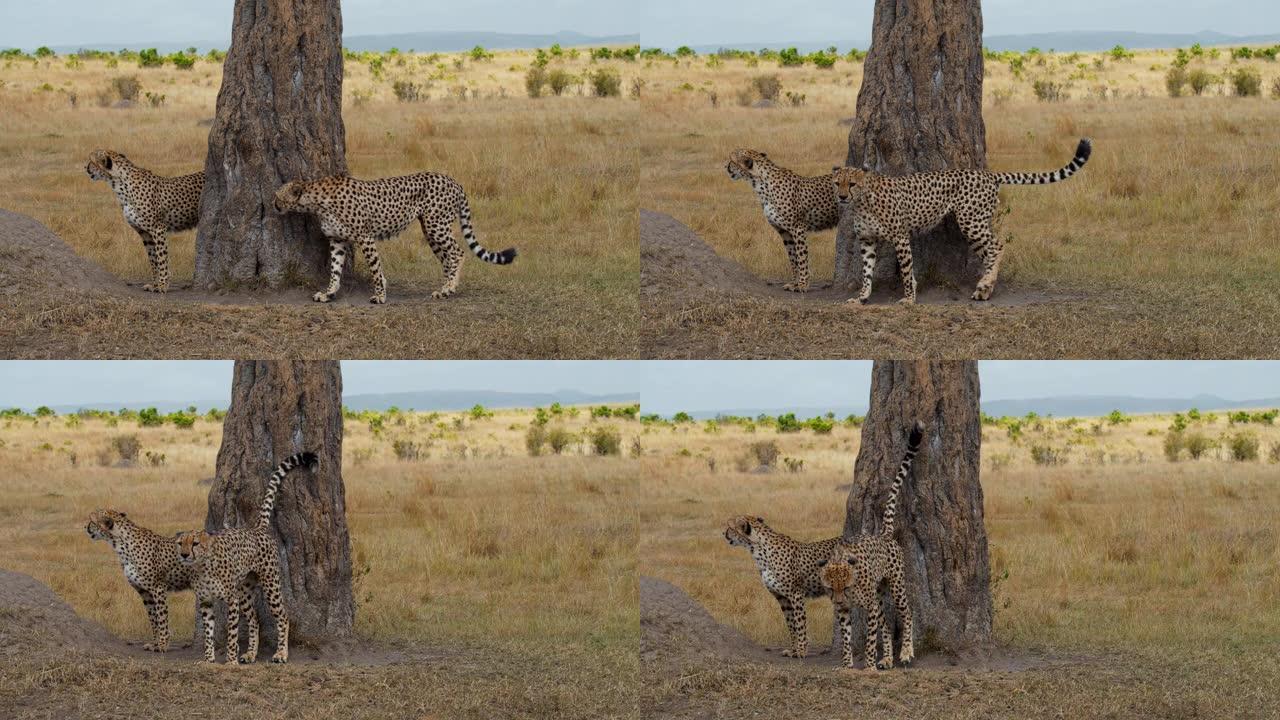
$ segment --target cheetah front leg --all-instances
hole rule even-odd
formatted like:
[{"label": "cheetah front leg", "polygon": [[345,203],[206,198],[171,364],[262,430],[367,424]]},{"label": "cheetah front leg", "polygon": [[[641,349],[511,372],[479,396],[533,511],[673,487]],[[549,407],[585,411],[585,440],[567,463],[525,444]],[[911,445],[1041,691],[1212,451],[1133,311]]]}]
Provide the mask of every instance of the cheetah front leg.
[{"label": "cheetah front leg", "polygon": [[804,602],[805,598],[801,595],[794,595],[784,598],[779,598],[787,623],[791,641],[791,648],[782,652],[783,657],[804,658],[807,654],[807,621]]},{"label": "cheetah front leg", "polygon": [[386,300],[386,281],[380,265],[380,260],[374,240],[366,238],[357,242],[373,276],[373,294],[369,301],[374,304],[384,304]]},{"label": "cheetah front leg", "polygon": [[[877,664],[876,659],[877,642],[884,620],[882,612],[878,602],[874,600],[866,605],[866,641],[864,653],[865,667],[869,669],[876,668],[884,669],[883,665]],[[888,659],[891,665],[891,658]]]},{"label": "cheetah front leg", "polygon": [[330,278],[328,287],[325,291],[314,293],[313,301],[324,303],[330,302],[339,290],[343,270],[348,249],[347,243],[341,239],[331,238],[329,242],[330,246]]},{"label": "cheetah front leg", "polygon": [[876,259],[876,239],[863,237],[861,241],[862,282],[858,297],[851,299],[847,303],[866,304],[870,297],[872,290],[872,280]]},{"label": "cheetah front leg", "polygon": [[[146,252],[151,273],[152,282],[143,285],[143,291],[148,292],[165,292],[167,288],[167,248],[162,260],[160,248],[165,247],[163,234],[150,232],[135,228],[143,243]],[[160,239],[156,239],[157,234]]]},{"label": "cheetah front leg", "polygon": [[152,641],[143,645],[144,651],[167,652],[169,639],[169,633],[167,611],[167,597],[164,590],[152,591],[138,589],[148,615],[152,631]]},{"label": "cheetah front leg", "polygon": [[212,599],[200,599],[199,607],[204,638],[204,662],[211,663],[216,663],[215,644],[215,634],[213,604]]},{"label": "cheetah front leg", "polygon": [[792,273],[792,282],[783,285],[783,289],[790,292],[806,292],[808,288],[809,275],[807,247],[804,231],[789,231],[778,228],[788,255]]},{"label": "cheetah front leg", "polygon": [[852,668],[854,664],[852,646],[852,613],[850,608],[844,608],[836,606],[836,614],[840,629],[841,651],[841,660],[842,666]]},{"label": "cheetah front leg", "polygon": [[910,233],[904,233],[895,237],[893,241],[903,288],[903,298],[899,300],[899,304],[913,304],[916,299],[916,283],[913,268]]},{"label": "cheetah front leg", "polygon": [[238,664],[239,648],[239,613],[241,606],[238,595],[226,598],[226,654],[224,664],[233,665]]}]

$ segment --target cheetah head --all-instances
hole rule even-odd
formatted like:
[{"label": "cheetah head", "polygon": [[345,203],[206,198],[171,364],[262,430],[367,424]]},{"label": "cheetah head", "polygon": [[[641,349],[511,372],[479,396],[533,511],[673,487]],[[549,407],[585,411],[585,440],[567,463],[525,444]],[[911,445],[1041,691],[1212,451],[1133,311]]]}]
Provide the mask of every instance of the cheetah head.
[{"label": "cheetah head", "polygon": [[728,162],[726,166],[726,171],[733,180],[751,179],[760,177],[763,164],[769,163],[766,153],[750,149],[740,148],[734,150],[730,153]]},{"label": "cheetah head", "polygon": [[281,186],[274,195],[273,206],[278,213],[299,212],[308,210],[310,206],[310,198],[307,192],[306,184],[300,181],[291,181]]},{"label": "cheetah head", "polygon": [[179,533],[175,539],[178,545],[180,561],[185,565],[193,565],[204,557],[210,546],[210,534],[205,531],[190,531]]},{"label": "cheetah head", "polygon": [[92,180],[108,180],[119,177],[124,173],[129,161],[124,155],[114,151],[98,149],[91,153],[85,170]]},{"label": "cheetah head", "polygon": [[118,539],[125,526],[131,524],[125,513],[109,509],[97,509],[91,513],[86,528],[86,532],[92,539],[112,541]]},{"label": "cheetah head", "polygon": [[728,519],[724,535],[730,545],[752,547],[760,536],[762,530],[767,530],[767,526],[761,517],[738,516]]},{"label": "cheetah head", "polygon": [[868,171],[850,167],[834,167],[831,175],[837,202],[843,207],[849,203],[865,189],[869,175]]},{"label": "cheetah head", "polygon": [[843,596],[853,583],[853,559],[840,556],[827,560],[821,561],[819,565],[819,580],[828,594],[834,597]]}]

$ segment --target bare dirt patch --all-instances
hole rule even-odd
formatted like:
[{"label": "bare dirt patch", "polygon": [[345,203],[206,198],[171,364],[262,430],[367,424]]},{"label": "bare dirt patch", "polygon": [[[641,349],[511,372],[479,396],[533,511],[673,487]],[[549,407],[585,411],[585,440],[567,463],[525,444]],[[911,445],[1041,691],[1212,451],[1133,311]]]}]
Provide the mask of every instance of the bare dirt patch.
[{"label": "bare dirt patch", "polygon": [[[830,656],[817,656],[799,663],[763,649],[738,632],[719,623],[679,588],[657,578],[640,578],[642,688],[641,706],[644,717],[689,718],[763,717],[822,718],[834,717],[991,718],[1060,717],[1081,718],[1270,717],[1277,695],[1273,685],[1278,665],[1222,656],[1164,658],[1139,655],[1060,655],[1009,648],[994,648],[962,657],[926,653],[912,667],[881,671],[836,669]],[[1234,698],[1239,692],[1253,694],[1254,702],[1238,703]],[[1248,680],[1235,675],[1246,671]]]},{"label": "bare dirt patch", "polygon": [[[854,293],[827,285],[803,294],[787,292],[718,254],[694,232],[670,215],[643,210],[639,211],[641,255],[641,356],[655,358],[848,358],[915,356],[950,358],[1174,358],[1271,356],[1280,351],[1280,330],[1261,321],[1257,312],[1219,295],[1196,296],[1194,288],[1170,288],[1183,296],[1156,297],[1108,288],[1076,289],[1028,286],[1003,280],[989,303],[970,301],[967,289],[925,285],[915,306],[899,306],[892,290],[878,289],[867,306],[844,303]],[[1183,309],[1188,305],[1223,306],[1217,324],[1205,325]]]},{"label": "bare dirt patch", "polygon": [[435,286],[392,280],[388,305],[370,305],[368,284],[359,275],[349,274],[336,301],[324,305],[311,301],[312,289],[288,288],[277,291],[207,292],[180,281],[165,295],[144,292],[139,284],[128,284],[76,253],[63,240],[30,217],[0,209],[0,356],[31,358],[147,357],[152,358],[224,357],[407,358],[586,358],[634,355],[637,310],[634,297],[595,293],[569,284],[531,289],[518,284],[469,292],[464,281],[462,293],[443,301],[430,298]]}]

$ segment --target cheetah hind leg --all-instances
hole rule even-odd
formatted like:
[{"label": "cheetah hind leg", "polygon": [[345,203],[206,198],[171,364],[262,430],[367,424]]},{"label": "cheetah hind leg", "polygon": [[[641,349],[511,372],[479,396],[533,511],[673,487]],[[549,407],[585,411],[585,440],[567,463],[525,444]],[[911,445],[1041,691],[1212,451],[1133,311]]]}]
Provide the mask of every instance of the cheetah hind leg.
[{"label": "cheetah hind leg", "polygon": [[425,237],[434,254],[441,263],[443,270],[445,281],[444,285],[438,290],[432,293],[432,299],[444,299],[456,293],[460,282],[460,269],[464,255],[461,247],[456,241],[448,229],[437,229],[429,228],[425,216],[419,219]]},{"label": "cheetah hind leg", "polygon": [[240,609],[240,614],[245,618],[247,627],[247,643],[246,652],[239,656],[240,664],[251,664],[255,662],[258,654],[259,632],[258,618],[253,600],[253,585],[247,581],[241,587],[239,599]]},{"label": "cheetah hind leg", "polygon": [[373,294],[369,301],[374,304],[386,304],[386,282],[385,277],[381,269],[380,260],[374,239],[366,239],[359,240],[358,245],[373,276]]},{"label": "cheetah hind leg", "polygon": [[346,242],[340,239],[332,238],[329,240],[330,250],[330,280],[326,290],[318,292],[313,295],[313,300],[317,302],[326,303],[330,302],[339,290],[343,270],[345,265],[346,255],[349,249]]},{"label": "cheetah hind leg", "polygon": [[899,657],[900,664],[907,665],[914,660],[913,637],[913,621],[911,608],[906,593],[905,583],[900,580],[892,586],[893,598],[901,625],[901,647]]}]

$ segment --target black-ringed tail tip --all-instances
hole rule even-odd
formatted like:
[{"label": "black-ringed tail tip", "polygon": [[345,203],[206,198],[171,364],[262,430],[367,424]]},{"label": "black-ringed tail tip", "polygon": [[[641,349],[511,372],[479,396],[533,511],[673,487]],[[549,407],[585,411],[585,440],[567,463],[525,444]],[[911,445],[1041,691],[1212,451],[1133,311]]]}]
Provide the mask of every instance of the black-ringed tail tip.
[{"label": "black-ringed tail tip", "polygon": [[923,429],[923,425],[917,421],[912,428],[909,438],[908,445],[913,448],[918,446],[922,439]]}]

